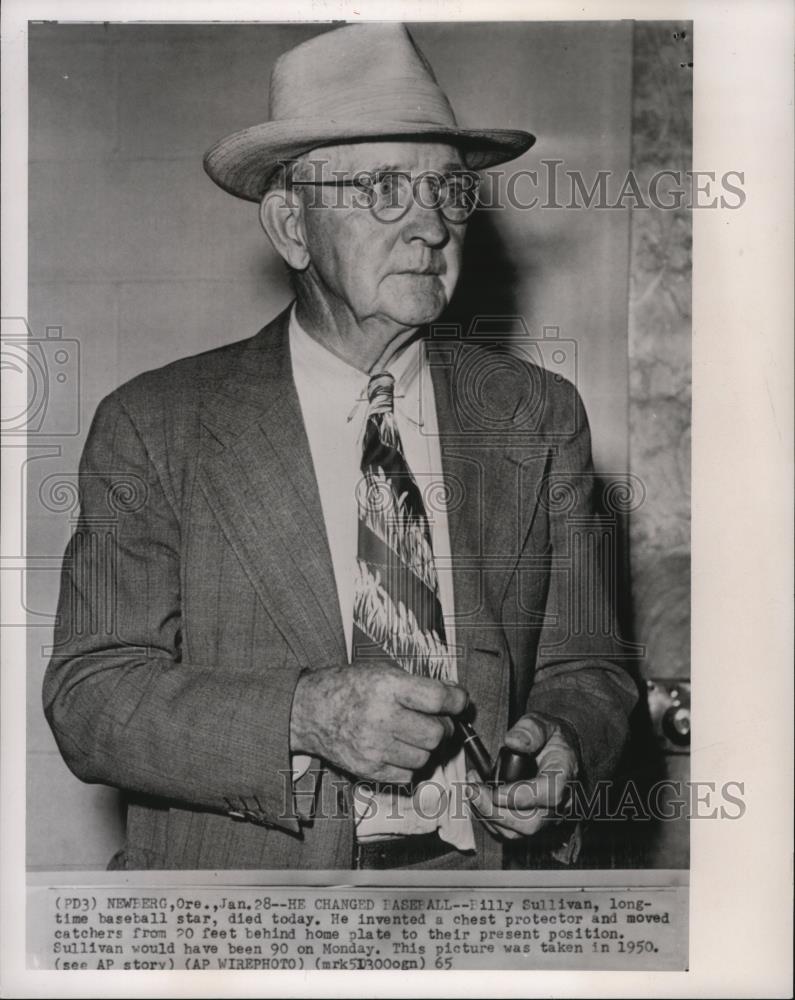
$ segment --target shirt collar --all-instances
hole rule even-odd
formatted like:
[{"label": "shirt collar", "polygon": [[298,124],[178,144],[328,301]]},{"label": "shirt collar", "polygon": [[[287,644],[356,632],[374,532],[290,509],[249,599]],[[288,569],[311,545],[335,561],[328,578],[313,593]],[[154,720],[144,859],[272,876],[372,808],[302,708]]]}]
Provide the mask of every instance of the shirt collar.
[{"label": "shirt collar", "polygon": [[[355,419],[366,405],[369,376],[340,358],[307,333],[298,320],[294,305],[289,318],[289,334],[293,370],[305,381],[333,391],[352,400],[348,420]],[[420,396],[420,367],[424,344],[418,338],[392,358],[386,368],[395,378],[395,411],[420,428],[423,424]]]}]

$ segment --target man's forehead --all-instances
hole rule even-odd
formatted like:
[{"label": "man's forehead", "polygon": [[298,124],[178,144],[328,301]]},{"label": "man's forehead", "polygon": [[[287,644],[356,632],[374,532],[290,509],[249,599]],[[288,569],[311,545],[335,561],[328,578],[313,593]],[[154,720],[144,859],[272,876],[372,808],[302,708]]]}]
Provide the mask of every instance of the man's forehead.
[{"label": "man's forehead", "polygon": [[316,170],[323,168],[334,170],[416,169],[442,171],[462,168],[465,164],[462,152],[452,145],[426,141],[401,140],[397,141],[371,141],[324,147],[311,151],[305,157]]}]

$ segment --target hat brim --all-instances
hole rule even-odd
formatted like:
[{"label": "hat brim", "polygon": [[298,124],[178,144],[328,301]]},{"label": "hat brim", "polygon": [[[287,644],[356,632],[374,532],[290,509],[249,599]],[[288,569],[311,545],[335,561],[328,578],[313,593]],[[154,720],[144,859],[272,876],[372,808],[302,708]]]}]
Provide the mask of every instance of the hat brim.
[{"label": "hat brim", "polygon": [[292,159],[321,147],[367,140],[418,139],[448,143],[463,149],[469,169],[479,170],[506,162],[519,156],[534,144],[536,137],[527,131],[499,129],[481,130],[442,125],[384,121],[370,124],[359,121],[318,120],[303,119],[290,121],[273,121],[238,131],[220,140],[204,156],[204,168],[215,183],[234,196],[255,202],[261,200],[273,171],[280,162]]}]

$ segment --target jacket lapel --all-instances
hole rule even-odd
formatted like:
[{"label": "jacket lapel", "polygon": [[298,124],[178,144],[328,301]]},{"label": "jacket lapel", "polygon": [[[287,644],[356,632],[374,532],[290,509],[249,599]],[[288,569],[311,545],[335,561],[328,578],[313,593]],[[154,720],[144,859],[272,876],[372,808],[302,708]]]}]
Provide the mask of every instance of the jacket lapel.
[{"label": "jacket lapel", "polygon": [[[461,625],[457,642],[465,647],[458,678],[467,686],[482,687],[481,700],[496,704],[502,693],[492,682],[487,673],[475,676],[471,668],[476,661],[495,664],[506,655],[500,611],[503,596],[534,521],[538,503],[538,489],[548,457],[549,446],[540,433],[528,433],[524,427],[512,424],[496,435],[492,421],[478,426],[472,405],[464,416],[459,412],[462,402],[457,397],[459,353],[464,345],[455,342],[441,345],[427,344],[426,359],[433,382],[444,475],[462,500],[448,509],[456,618]],[[522,411],[518,397],[512,411]]]},{"label": "jacket lapel", "polygon": [[288,312],[284,313],[248,343],[236,368],[206,405],[203,414],[204,436],[199,483],[221,527],[245,569],[254,588],[302,665],[311,669],[346,660],[344,637],[335,580],[316,480],[291,369],[288,333]]}]

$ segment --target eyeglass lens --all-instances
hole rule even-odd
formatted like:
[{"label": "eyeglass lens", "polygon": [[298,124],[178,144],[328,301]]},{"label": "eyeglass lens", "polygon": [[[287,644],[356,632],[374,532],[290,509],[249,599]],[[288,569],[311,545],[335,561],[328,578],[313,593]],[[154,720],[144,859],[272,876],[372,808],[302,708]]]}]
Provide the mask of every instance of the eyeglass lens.
[{"label": "eyeglass lens", "polygon": [[396,221],[406,214],[415,200],[422,208],[440,210],[444,217],[453,222],[463,222],[474,209],[477,198],[477,175],[441,175],[430,173],[413,176],[402,172],[384,172],[373,177],[369,183],[370,207],[374,215],[382,221]]}]

